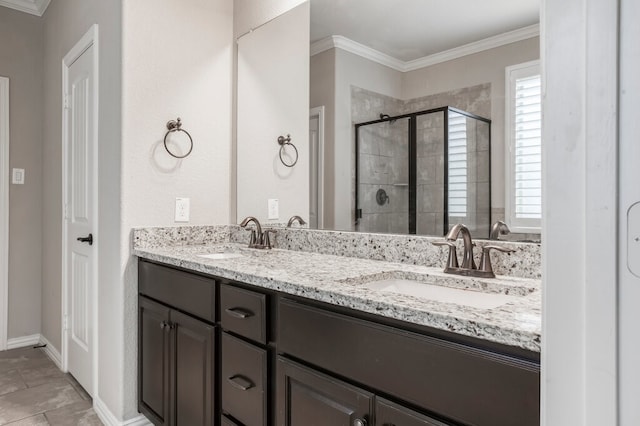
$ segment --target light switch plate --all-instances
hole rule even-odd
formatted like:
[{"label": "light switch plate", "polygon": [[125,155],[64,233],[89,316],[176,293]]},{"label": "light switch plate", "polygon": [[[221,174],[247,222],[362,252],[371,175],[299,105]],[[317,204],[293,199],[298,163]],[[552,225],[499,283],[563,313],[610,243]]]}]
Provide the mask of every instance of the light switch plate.
[{"label": "light switch plate", "polygon": [[176,198],[175,205],[175,222],[188,222],[190,214],[190,198]]},{"label": "light switch plate", "polygon": [[268,199],[268,219],[271,220],[275,219],[279,219],[279,200],[277,199]]},{"label": "light switch plate", "polygon": [[25,169],[17,168],[13,168],[12,171],[12,183],[15,184],[19,184],[21,185],[25,183]]},{"label": "light switch plate", "polygon": [[628,233],[627,237],[628,239],[627,262],[629,270],[638,277],[640,277],[640,202],[637,202],[630,207],[628,211]]}]

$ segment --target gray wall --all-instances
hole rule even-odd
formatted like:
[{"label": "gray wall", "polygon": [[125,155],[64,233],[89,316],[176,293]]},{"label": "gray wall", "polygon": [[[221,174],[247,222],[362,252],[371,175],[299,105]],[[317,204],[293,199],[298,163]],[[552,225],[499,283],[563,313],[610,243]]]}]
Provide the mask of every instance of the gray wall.
[{"label": "gray wall", "polygon": [[492,181],[492,207],[499,209],[497,213],[502,212],[502,218],[504,214],[505,199],[504,180],[505,148],[504,144],[505,130],[504,126],[505,102],[505,67],[538,59],[540,58],[539,37],[534,37],[449,61],[405,73],[403,85],[403,100],[445,92],[486,83],[491,83],[491,114],[481,113],[479,114],[492,119],[491,143]]},{"label": "gray wall", "polygon": [[99,322],[96,334],[99,338],[98,354],[108,354],[99,358],[99,387],[97,396],[118,419],[123,417],[122,374],[123,338],[112,330],[123,327],[122,310],[122,300],[112,295],[122,293],[122,280],[120,262],[120,166],[121,136],[122,2],[95,0],[53,0],[43,16],[45,25],[44,82],[43,210],[42,324],[41,332],[57,349],[61,350],[61,267],[62,209],[62,139],[61,63],[63,58],[95,22],[99,25],[99,165],[98,189],[99,195],[99,227],[97,231],[97,248],[100,252],[98,292],[100,301],[98,306]]},{"label": "gray wall", "polygon": [[8,339],[40,333],[42,218],[42,142],[43,50],[43,26],[41,18],[0,6],[0,76],[10,78],[10,168],[24,168],[26,172],[25,185],[10,185],[9,200],[9,310]]}]

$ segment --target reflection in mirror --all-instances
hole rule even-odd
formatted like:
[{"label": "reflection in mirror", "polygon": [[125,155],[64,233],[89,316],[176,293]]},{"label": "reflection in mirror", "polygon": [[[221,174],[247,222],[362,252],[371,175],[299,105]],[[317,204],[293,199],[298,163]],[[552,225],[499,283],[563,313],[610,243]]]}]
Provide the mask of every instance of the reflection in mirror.
[{"label": "reflection in mirror", "polygon": [[[311,207],[321,205],[309,216],[319,215],[311,222],[321,228],[339,230],[443,235],[449,224],[463,222],[473,229],[474,237],[488,238],[490,224],[505,217],[505,67],[539,59],[538,16],[539,1],[535,0],[509,1],[489,0],[488,4],[469,1],[462,7],[453,8],[446,2],[403,0],[394,3],[372,0],[311,0],[310,107],[324,109],[324,127],[311,130],[312,138],[322,134],[323,140],[313,142],[323,148],[323,155],[310,159],[311,180],[316,189],[311,189]],[[435,109],[442,110],[414,116],[413,131],[410,114]],[[451,107],[464,112],[449,114],[444,107]],[[515,238],[537,239],[535,235],[514,235]],[[388,157],[388,163],[381,163],[381,157]]]},{"label": "reflection in mirror", "polygon": [[452,224],[464,222],[474,235],[487,237],[490,228],[489,183],[489,157],[490,120],[450,107],[444,107],[392,117],[382,113],[380,119],[355,125],[356,162],[355,205],[356,231],[381,232],[429,235],[445,234]]}]

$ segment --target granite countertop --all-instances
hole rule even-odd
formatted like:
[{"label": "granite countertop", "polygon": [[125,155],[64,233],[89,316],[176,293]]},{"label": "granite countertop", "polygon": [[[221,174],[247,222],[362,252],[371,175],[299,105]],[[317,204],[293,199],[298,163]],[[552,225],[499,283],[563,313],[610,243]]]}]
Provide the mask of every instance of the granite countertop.
[{"label": "granite countertop", "polygon": [[[533,351],[540,352],[541,321],[541,309],[540,280],[534,279],[500,276],[495,279],[480,279],[444,274],[441,269],[414,265],[323,254],[279,249],[267,250],[250,249],[241,244],[226,243],[222,244],[135,248],[133,254],[142,258],[290,294],[391,318],[444,330]],[[474,289],[487,293],[501,293],[514,296],[512,301],[492,309],[485,309],[363,288],[363,282],[386,278],[410,278],[427,277],[429,282],[438,283],[452,287]],[[240,253],[242,257],[220,260],[208,260],[197,255],[223,252]]]}]

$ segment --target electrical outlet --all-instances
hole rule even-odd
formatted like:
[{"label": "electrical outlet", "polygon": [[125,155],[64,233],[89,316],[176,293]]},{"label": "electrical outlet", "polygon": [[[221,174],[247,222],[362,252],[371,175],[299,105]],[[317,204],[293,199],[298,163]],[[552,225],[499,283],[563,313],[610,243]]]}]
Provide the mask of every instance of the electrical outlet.
[{"label": "electrical outlet", "polygon": [[279,200],[277,199],[268,199],[268,219],[271,220],[275,219],[279,219]]},{"label": "electrical outlet", "polygon": [[20,168],[13,168],[12,171],[12,183],[15,184],[19,184],[21,185],[25,183],[25,170]]},{"label": "electrical outlet", "polygon": [[190,198],[176,198],[175,205],[175,222],[188,222],[190,213]]}]

